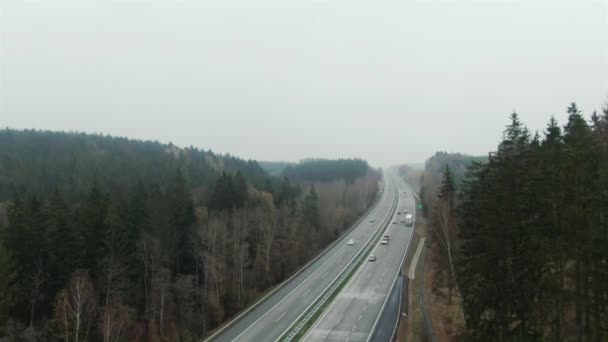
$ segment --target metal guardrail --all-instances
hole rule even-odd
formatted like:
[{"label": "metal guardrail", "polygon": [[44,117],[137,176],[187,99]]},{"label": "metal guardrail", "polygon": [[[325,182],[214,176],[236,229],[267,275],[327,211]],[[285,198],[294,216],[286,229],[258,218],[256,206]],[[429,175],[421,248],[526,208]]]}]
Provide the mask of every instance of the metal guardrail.
[{"label": "metal guardrail", "polygon": [[361,249],[347,268],[346,272],[343,271],[325,291],[305,312],[293,325],[289,327],[283,335],[278,339],[281,341],[290,342],[302,336],[308,330],[302,330],[310,323],[314,323],[318,317],[323,311],[321,309],[332,301],[341,289],[350,279],[365,259],[370,250],[374,248],[376,243],[391,221],[398,205],[398,198],[399,194],[396,187],[395,194],[395,199],[391,209],[378,230],[374,234],[367,243],[365,247]]}]

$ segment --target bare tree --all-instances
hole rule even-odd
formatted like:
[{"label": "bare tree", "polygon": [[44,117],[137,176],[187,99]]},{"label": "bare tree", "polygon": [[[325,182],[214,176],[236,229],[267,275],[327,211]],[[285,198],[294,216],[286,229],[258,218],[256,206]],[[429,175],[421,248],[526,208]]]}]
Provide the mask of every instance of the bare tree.
[{"label": "bare tree", "polygon": [[105,342],[115,341],[120,336],[123,327],[126,323],[125,319],[128,314],[121,304],[121,297],[122,291],[128,284],[124,277],[126,269],[123,265],[119,263],[113,251],[103,260],[103,278],[104,282],[103,286],[105,294],[104,298],[105,302],[102,312],[102,334]]},{"label": "bare tree", "polygon": [[38,260],[33,271],[29,275],[26,279],[26,290],[28,293],[28,297],[30,313],[30,318],[29,327],[33,328],[34,323],[35,311],[36,304],[40,301],[42,292],[42,288],[46,280],[46,272],[44,271],[44,267],[42,263],[42,260]]},{"label": "bare tree", "polygon": [[87,271],[74,271],[67,287],[60,291],[56,304],[55,317],[57,321],[61,322],[61,331],[66,342],[70,342],[70,336],[72,336],[72,341],[76,342],[81,341],[87,341],[89,329],[91,324],[95,318],[96,310],[96,300],[93,285]]},{"label": "bare tree", "polygon": [[454,183],[450,169],[446,166],[441,186],[439,190],[436,205],[433,214],[434,221],[432,226],[435,237],[439,244],[441,250],[440,257],[447,263],[448,283],[448,302],[451,303],[452,299],[452,292],[456,284],[456,278],[454,258],[456,234],[456,227],[454,211],[454,200],[455,188]]},{"label": "bare tree", "polygon": [[103,309],[103,313],[100,327],[104,342],[116,342],[121,340],[131,322],[131,313],[129,309],[121,303],[115,302],[109,302]]},{"label": "bare tree", "polygon": [[165,316],[168,300],[170,296],[169,288],[170,284],[170,277],[171,273],[169,269],[161,265],[157,265],[151,284],[152,288],[153,307],[155,308],[155,313],[158,313],[159,331],[159,336],[164,336],[165,332]]}]

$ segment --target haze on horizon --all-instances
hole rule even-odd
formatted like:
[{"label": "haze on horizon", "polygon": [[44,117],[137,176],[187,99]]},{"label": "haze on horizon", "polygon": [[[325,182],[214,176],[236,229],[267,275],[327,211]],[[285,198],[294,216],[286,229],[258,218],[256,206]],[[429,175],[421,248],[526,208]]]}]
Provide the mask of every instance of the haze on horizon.
[{"label": "haze on horizon", "polygon": [[376,165],[423,161],[438,150],[482,155],[495,148],[511,110],[516,110],[531,130],[543,130],[549,114],[554,114],[563,125],[566,105],[575,100],[586,115],[608,103],[608,0],[547,1],[471,0],[361,1],[298,0],[136,1],[34,1],[0,0],[0,126],[92,132],[171,142],[259,160],[295,161],[308,157],[361,157]]}]

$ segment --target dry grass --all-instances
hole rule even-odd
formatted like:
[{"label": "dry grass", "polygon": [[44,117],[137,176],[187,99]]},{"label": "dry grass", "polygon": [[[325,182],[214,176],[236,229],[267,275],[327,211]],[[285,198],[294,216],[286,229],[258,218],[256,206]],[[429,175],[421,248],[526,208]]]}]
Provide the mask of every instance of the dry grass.
[{"label": "dry grass", "polygon": [[[425,295],[427,302],[427,308],[430,314],[436,336],[438,341],[457,341],[458,336],[462,336],[465,331],[465,322],[461,307],[461,297],[456,293],[452,292],[452,303],[448,304],[448,287],[444,286],[432,288],[432,284],[434,284],[437,274],[434,263],[432,258],[426,258],[426,281],[427,285],[425,289]],[[426,250],[429,252],[428,256],[437,252],[437,248],[434,246]]]}]

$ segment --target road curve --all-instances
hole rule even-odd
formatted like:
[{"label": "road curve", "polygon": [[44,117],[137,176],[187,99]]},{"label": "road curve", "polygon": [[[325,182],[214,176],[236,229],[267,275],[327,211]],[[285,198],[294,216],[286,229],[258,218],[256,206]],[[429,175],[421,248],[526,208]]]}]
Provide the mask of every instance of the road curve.
[{"label": "road curve", "polygon": [[[340,241],[328,249],[324,254],[295,276],[287,281],[276,291],[264,299],[257,305],[247,312],[238,317],[225,328],[208,338],[207,341],[227,342],[232,341],[275,341],[290,327],[307,308],[346,268],[377,230],[382,229],[381,224],[391,211],[397,198],[396,183],[393,176],[386,172],[383,177],[384,185],[384,190],[377,204],[355,227],[342,237]],[[356,243],[351,247],[345,243],[352,238]]]},{"label": "road curve", "polygon": [[401,214],[395,214],[392,221],[398,223],[389,225],[386,234],[390,236],[390,241],[388,245],[377,244],[373,252],[378,259],[374,262],[367,262],[363,265],[305,337],[304,341],[368,341],[379,318],[396,276],[398,274],[406,253],[412,236],[413,228],[407,227],[401,222],[404,218],[404,208],[410,213],[415,213],[415,200],[410,190],[404,182],[398,180],[399,196],[398,210]]}]

